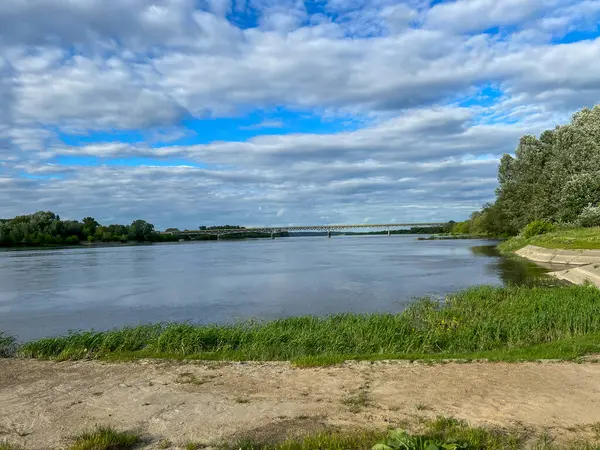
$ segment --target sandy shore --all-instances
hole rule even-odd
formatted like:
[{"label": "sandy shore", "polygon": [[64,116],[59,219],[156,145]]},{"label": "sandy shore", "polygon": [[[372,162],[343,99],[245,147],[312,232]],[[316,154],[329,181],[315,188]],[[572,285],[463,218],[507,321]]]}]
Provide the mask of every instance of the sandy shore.
[{"label": "sandy shore", "polygon": [[600,422],[600,363],[501,363],[437,364],[431,365],[405,362],[351,363],[325,368],[296,368],[286,363],[198,363],[147,361],[121,363],[85,362],[47,362],[30,360],[0,359],[0,438],[25,445],[29,449],[54,449],[66,446],[72,434],[99,424],[139,431],[149,440],[144,448],[157,448],[159,440],[167,439],[179,445],[189,440],[204,443],[248,437],[261,439],[303,434],[332,427],[371,427],[406,426],[420,417],[451,416],[469,421],[472,425],[517,426],[537,430],[547,429],[555,435],[569,437],[584,425]]}]

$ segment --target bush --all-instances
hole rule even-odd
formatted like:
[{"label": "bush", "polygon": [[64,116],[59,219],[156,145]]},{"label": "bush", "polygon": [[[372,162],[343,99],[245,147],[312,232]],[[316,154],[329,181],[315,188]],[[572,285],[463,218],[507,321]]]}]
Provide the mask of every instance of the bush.
[{"label": "bush", "polygon": [[590,205],[583,209],[583,210],[577,219],[577,224],[581,227],[596,227],[600,226],[600,206],[594,206]]},{"label": "bush", "polygon": [[4,358],[9,357],[13,355],[16,349],[16,340],[14,337],[6,335],[4,332],[0,331],[0,358]]},{"label": "bush", "polygon": [[68,236],[70,237],[66,238],[65,243],[72,245],[79,244],[80,241],[78,237],[73,235],[74,236]]},{"label": "bush", "polygon": [[555,228],[553,224],[542,220],[538,220],[530,223],[524,228],[522,232],[522,236],[527,239],[535,236],[540,235],[554,231]]}]

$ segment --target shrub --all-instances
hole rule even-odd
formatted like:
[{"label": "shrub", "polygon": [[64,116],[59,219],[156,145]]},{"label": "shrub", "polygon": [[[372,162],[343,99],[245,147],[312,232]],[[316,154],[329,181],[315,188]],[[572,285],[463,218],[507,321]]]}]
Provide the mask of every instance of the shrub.
[{"label": "shrub", "polygon": [[72,245],[79,244],[80,241],[78,237],[74,235],[72,236],[68,236],[70,237],[66,238],[65,243]]},{"label": "shrub", "polygon": [[541,220],[537,220],[530,223],[523,229],[522,233],[523,237],[528,238],[539,235],[554,231],[554,225],[548,222]]},{"label": "shrub", "polygon": [[0,331],[0,358],[9,357],[13,355],[16,349],[16,340],[14,337],[6,335],[4,332]]},{"label": "shrub", "polygon": [[590,205],[583,209],[583,210],[577,219],[577,225],[584,227],[596,227],[600,226],[600,206],[594,206]]}]

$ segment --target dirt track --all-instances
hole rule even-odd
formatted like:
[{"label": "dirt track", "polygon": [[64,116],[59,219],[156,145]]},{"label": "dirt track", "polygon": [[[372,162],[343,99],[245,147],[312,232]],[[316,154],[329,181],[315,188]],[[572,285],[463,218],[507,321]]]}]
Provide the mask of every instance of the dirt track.
[{"label": "dirt track", "polygon": [[158,362],[110,363],[94,362],[43,362],[31,360],[0,360],[0,438],[23,444],[29,449],[53,449],[65,447],[74,433],[98,424],[109,424],[119,428],[140,431],[148,440],[146,448],[156,448],[160,440],[167,439],[176,444],[192,441],[206,443],[243,437],[273,438],[316,431],[329,427],[364,426],[384,428],[409,422],[419,416],[445,415],[465,419],[474,424],[501,426],[519,425],[536,430],[550,428],[553,434],[565,436],[576,432],[575,426],[600,422],[600,364],[588,363],[483,363],[430,365],[400,362],[384,363],[350,363],[334,367],[307,369],[294,368],[284,363],[253,363],[245,364]]}]

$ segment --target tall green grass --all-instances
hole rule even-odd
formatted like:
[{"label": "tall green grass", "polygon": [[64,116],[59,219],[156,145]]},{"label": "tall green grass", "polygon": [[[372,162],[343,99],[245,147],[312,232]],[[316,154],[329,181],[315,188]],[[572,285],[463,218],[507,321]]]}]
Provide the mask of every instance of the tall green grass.
[{"label": "tall green grass", "polygon": [[[586,286],[540,287],[511,286],[506,287],[480,286],[450,295],[445,302],[428,299],[419,300],[400,314],[343,314],[320,318],[311,316],[290,318],[264,323],[255,321],[229,325],[158,324],[140,326],[102,332],[77,332],[60,337],[43,339],[22,345],[17,353],[23,357],[65,359],[116,357],[156,357],[249,360],[298,360],[316,358],[326,359],[387,356],[398,357],[413,355],[452,355],[490,351],[511,351],[538,346],[541,352],[549,343],[559,354],[575,355],[598,348],[600,329],[600,290]],[[579,349],[577,342],[571,345],[569,340],[585,338],[584,346]]]},{"label": "tall green grass", "polygon": [[117,431],[109,427],[104,427],[100,426],[93,430],[82,433],[76,436],[73,443],[68,450],[129,450],[135,447],[136,444],[140,442],[140,437],[136,434],[128,432],[123,432]]}]

